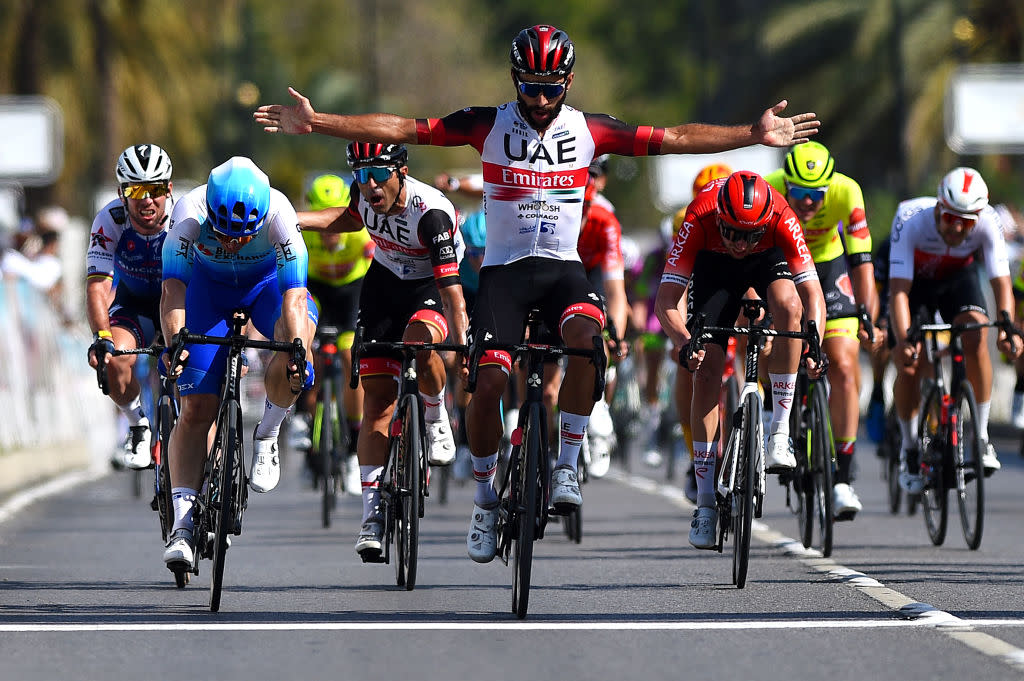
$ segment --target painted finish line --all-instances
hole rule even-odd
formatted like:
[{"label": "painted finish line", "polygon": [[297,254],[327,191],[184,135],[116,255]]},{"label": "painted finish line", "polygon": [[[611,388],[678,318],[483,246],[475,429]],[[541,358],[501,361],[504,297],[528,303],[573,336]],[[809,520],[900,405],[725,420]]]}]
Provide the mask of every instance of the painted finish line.
[{"label": "painted finish line", "polygon": [[48,632],[97,632],[110,631],[131,632],[154,631],[158,632],[179,631],[460,631],[468,630],[535,631],[631,631],[824,629],[854,629],[916,627],[957,627],[1024,626],[1023,619],[956,619],[952,621],[933,621],[928,618],[909,619],[750,621],[723,622],[713,621],[661,622],[599,622],[595,623],[567,622],[424,622],[420,623],[374,622],[223,623],[205,622],[147,623],[49,624],[0,624],[0,632],[9,633]]}]

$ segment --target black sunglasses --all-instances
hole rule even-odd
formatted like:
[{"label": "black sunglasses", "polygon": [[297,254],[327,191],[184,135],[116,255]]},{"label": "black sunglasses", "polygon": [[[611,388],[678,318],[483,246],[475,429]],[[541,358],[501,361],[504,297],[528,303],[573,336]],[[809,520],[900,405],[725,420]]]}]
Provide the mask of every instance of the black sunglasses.
[{"label": "black sunglasses", "polygon": [[519,92],[525,96],[532,98],[537,98],[542,92],[547,99],[554,99],[562,95],[566,89],[566,82],[558,83],[523,82],[517,78],[516,81]]}]

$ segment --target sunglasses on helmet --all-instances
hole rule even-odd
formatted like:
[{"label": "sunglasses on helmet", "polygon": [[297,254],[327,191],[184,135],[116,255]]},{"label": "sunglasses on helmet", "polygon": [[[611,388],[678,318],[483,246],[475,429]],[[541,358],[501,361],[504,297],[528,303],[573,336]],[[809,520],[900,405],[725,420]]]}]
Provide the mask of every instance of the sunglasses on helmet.
[{"label": "sunglasses on helmet", "polygon": [[378,184],[384,183],[390,179],[395,170],[393,167],[370,166],[357,169],[353,171],[354,180],[358,183],[365,184],[372,178]]},{"label": "sunglasses on helmet", "polygon": [[814,202],[823,200],[828,190],[828,186],[816,187],[804,187],[787,183],[787,191],[788,195],[798,201],[806,198],[810,198]]},{"label": "sunglasses on helmet", "polygon": [[565,92],[566,86],[565,82],[556,83],[526,82],[516,79],[518,89],[520,93],[527,97],[534,98],[540,96],[542,92],[547,99],[554,99],[560,96]]},{"label": "sunglasses on helmet", "polygon": [[732,242],[744,242],[753,245],[760,241],[766,232],[766,228],[762,228],[755,230],[744,230],[733,227],[719,219],[718,224],[721,236],[727,241]]},{"label": "sunglasses on helmet", "polygon": [[125,198],[132,199],[158,198],[169,194],[170,190],[166,183],[159,182],[155,183],[134,183],[122,185],[122,192]]}]

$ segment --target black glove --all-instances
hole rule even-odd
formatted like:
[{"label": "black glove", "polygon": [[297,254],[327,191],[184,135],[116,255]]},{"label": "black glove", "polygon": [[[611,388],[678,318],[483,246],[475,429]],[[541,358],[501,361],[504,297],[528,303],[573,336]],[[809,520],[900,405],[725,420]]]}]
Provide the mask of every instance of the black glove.
[{"label": "black glove", "polygon": [[96,337],[90,346],[88,352],[88,356],[95,355],[99,361],[104,354],[108,354],[114,351],[115,347],[111,339]]}]

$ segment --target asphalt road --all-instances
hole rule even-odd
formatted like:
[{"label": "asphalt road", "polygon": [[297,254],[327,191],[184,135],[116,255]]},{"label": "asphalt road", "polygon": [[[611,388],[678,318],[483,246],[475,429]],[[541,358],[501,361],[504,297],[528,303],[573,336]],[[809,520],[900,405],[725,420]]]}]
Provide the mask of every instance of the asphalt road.
[{"label": "asphalt road", "polygon": [[318,497],[306,486],[297,459],[286,460],[282,484],[269,495],[251,494],[242,534],[229,549],[221,613],[208,612],[208,563],[188,587],[179,591],[164,566],[156,514],[131,494],[128,473],[59,481],[30,505],[0,507],[0,679],[321,679],[678,679],[723,678],[792,681],[814,676],[834,681],[876,679],[1007,679],[1024,674],[1024,464],[1010,439],[997,440],[1004,469],[989,480],[985,535],[980,551],[967,551],[954,514],[945,546],[932,547],[920,516],[889,515],[873,447],[862,439],[857,487],[866,508],[853,523],[839,524],[831,560],[793,549],[796,521],[784,507],[784,490],[770,477],[766,512],[755,534],[746,589],[731,586],[731,555],[694,550],[686,541],[691,508],[677,488],[664,483],[664,471],[637,464],[584,486],[584,539],[575,546],[554,526],[537,546],[529,618],[520,622],[511,613],[511,566],[474,564],[466,556],[464,539],[471,507],[471,487],[453,486],[447,506],[431,499],[422,524],[418,584],[412,593],[395,586],[393,565],[362,565],[353,549],[361,505],[355,496],[342,499],[331,529],[320,528]]}]

